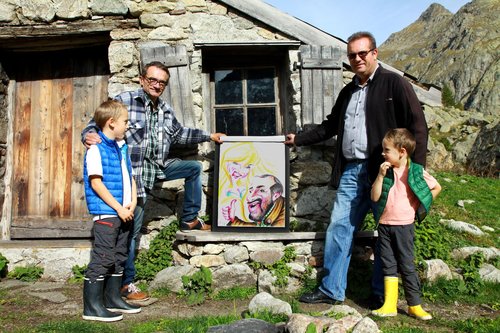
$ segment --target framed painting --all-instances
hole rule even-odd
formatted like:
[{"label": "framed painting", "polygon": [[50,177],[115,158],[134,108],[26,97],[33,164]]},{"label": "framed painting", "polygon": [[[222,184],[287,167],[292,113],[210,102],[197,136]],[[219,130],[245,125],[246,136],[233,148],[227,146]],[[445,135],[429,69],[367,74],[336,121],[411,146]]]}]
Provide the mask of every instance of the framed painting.
[{"label": "framed painting", "polygon": [[216,146],[216,160],[214,176],[214,213],[212,219],[212,231],[218,231],[276,232],[283,231],[288,231],[289,227],[289,148],[284,144],[285,136],[225,136],[221,144]]}]

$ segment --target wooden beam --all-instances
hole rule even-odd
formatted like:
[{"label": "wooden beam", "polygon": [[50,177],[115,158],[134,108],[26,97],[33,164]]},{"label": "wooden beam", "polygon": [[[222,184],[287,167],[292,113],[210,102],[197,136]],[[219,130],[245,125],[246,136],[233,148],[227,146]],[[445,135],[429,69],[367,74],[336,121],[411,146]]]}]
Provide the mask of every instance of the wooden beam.
[{"label": "wooden beam", "polygon": [[22,217],[13,219],[10,231],[11,239],[35,239],[58,238],[90,238],[93,225],[91,218],[87,219],[44,219],[33,217]]},{"label": "wooden beam", "polygon": [[[296,241],[319,240],[323,240],[325,237],[325,232],[277,232],[273,233],[265,232],[247,232],[243,233],[233,232],[211,232],[195,230],[188,231],[178,231],[176,234],[176,240],[183,240],[192,243],[202,242],[206,243],[217,242],[232,242],[255,241]],[[369,239],[377,237],[378,235],[377,231],[359,231],[355,237],[359,239]]]}]

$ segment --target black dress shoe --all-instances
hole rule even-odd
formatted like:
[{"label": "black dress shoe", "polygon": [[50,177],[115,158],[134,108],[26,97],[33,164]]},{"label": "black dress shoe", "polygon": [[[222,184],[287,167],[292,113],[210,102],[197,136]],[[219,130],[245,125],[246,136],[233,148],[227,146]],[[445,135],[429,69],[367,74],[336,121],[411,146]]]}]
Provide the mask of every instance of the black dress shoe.
[{"label": "black dress shoe", "polygon": [[343,301],[336,300],[332,298],[331,298],[322,292],[322,291],[318,289],[312,292],[303,294],[300,298],[299,300],[300,302],[309,303],[325,303],[335,305],[339,305],[343,303]]},{"label": "black dress shoe", "polygon": [[380,309],[384,304],[384,296],[377,295],[373,294],[371,294],[367,301],[368,307],[369,309],[373,310]]}]

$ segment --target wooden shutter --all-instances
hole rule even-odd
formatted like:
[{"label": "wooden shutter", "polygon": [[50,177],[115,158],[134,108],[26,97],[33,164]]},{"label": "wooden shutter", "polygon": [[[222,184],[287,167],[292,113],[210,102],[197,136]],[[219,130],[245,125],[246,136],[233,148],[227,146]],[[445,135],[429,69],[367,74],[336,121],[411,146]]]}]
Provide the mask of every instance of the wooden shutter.
[{"label": "wooden shutter", "polygon": [[299,48],[300,54],[301,94],[302,98],[302,123],[305,128],[309,125],[316,125],[321,123],[331,111],[337,97],[342,87],[342,71],[341,52],[339,47],[308,45],[304,45]]},{"label": "wooden shutter", "polygon": [[141,68],[145,65],[153,61],[159,61],[169,67],[170,77],[169,83],[161,97],[170,104],[175,112],[176,117],[185,127],[196,127],[195,116],[193,110],[193,106],[192,89],[190,80],[187,51],[185,45],[179,45],[173,46],[156,44],[151,46],[145,45],[140,47]]}]

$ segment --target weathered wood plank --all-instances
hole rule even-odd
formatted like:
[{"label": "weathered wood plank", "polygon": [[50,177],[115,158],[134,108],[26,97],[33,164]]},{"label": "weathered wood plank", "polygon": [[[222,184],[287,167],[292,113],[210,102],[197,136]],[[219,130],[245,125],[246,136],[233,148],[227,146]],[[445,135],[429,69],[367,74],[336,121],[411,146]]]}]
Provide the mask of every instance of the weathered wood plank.
[{"label": "weathered wood plank", "polygon": [[69,238],[89,238],[93,235],[91,233],[92,231],[93,223],[91,219],[72,219],[53,217],[55,218],[41,219],[38,217],[23,216],[23,217],[13,218],[11,228],[11,238],[18,239]]},{"label": "weathered wood plank", "polygon": [[79,69],[79,75],[73,78],[73,123],[72,147],[71,194],[72,198],[71,203],[71,217],[77,218],[85,216],[89,216],[84,196],[83,175],[83,168],[85,148],[81,142],[80,134],[92,117],[99,104],[107,99],[107,91],[103,92],[104,88],[107,90],[107,75],[97,75],[99,65],[92,60],[87,58],[82,60]]},{"label": "weathered wood plank", "polygon": [[14,194],[12,203],[13,209],[13,216],[24,215],[28,212],[29,202],[29,182],[28,173],[30,161],[29,159],[30,131],[31,105],[31,82],[27,81],[21,81],[16,83],[16,95],[14,123],[14,148],[13,187]]},{"label": "weathered wood plank", "polygon": [[139,27],[139,23],[138,19],[120,19],[106,18],[101,20],[85,20],[61,23],[59,20],[57,24],[47,25],[13,26],[2,26],[0,33],[0,39],[5,39],[26,38],[39,36],[45,38],[53,36],[76,35],[81,39],[85,35],[89,35],[89,38],[96,38],[91,35],[100,32],[108,32],[114,29],[124,29],[137,28]]},{"label": "weathered wood plank", "polygon": [[63,79],[57,79],[53,80],[54,90],[52,105],[52,122],[53,130],[52,135],[51,158],[52,164],[50,168],[50,179],[52,195],[51,205],[49,211],[50,216],[70,216],[71,186],[71,182],[72,122],[72,103],[73,99],[72,92],[72,78],[65,78]]},{"label": "weathered wood plank", "polygon": [[[51,199],[51,192],[49,187],[50,177],[48,170],[50,163],[51,129],[51,115],[52,86],[50,80],[36,80],[32,82],[32,107],[30,156],[32,160],[31,167],[29,170],[29,177],[30,181],[29,186],[29,205],[27,214],[32,215],[47,215],[49,203]],[[50,73],[50,67],[48,64],[42,68]]]},{"label": "weathered wood plank", "polygon": [[304,59],[302,63],[301,62],[301,67],[305,69],[341,69],[342,67],[341,63],[338,61],[331,59]]},{"label": "weathered wood plank", "polygon": [[[254,241],[288,241],[321,240],[325,238],[325,232],[293,232],[271,233],[262,233],[258,232],[254,233],[220,232],[210,232],[195,230],[189,231],[178,231],[176,234],[176,240],[182,240],[194,243],[200,242],[204,242],[208,243],[213,242],[231,242]],[[378,236],[377,231],[361,231],[356,234],[355,238],[373,238]]]},{"label": "weathered wood plank", "polygon": [[[312,69],[312,87],[313,93],[312,108],[312,116],[313,124],[320,124],[324,119],[324,101],[325,83],[323,79],[324,74],[324,70],[318,69]],[[321,46],[311,45],[312,50],[311,54],[312,58],[317,58],[322,57],[325,49]]]},{"label": "weathered wood plank", "polygon": [[90,248],[92,245],[92,239],[77,239],[79,240],[71,239],[60,239],[56,240],[48,239],[43,239],[41,240],[18,240],[0,241],[0,249],[4,249],[27,248],[36,249],[59,248]]},{"label": "weathered wood plank", "polygon": [[[312,71],[301,68],[300,70],[301,84],[301,95],[302,101],[301,105],[302,117],[302,124],[309,124],[313,123],[313,102],[312,100],[314,95],[312,85]],[[300,54],[301,62],[305,61],[304,60],[312,57],[311,52],[311,46],[307,45],[300,47]]]}]

